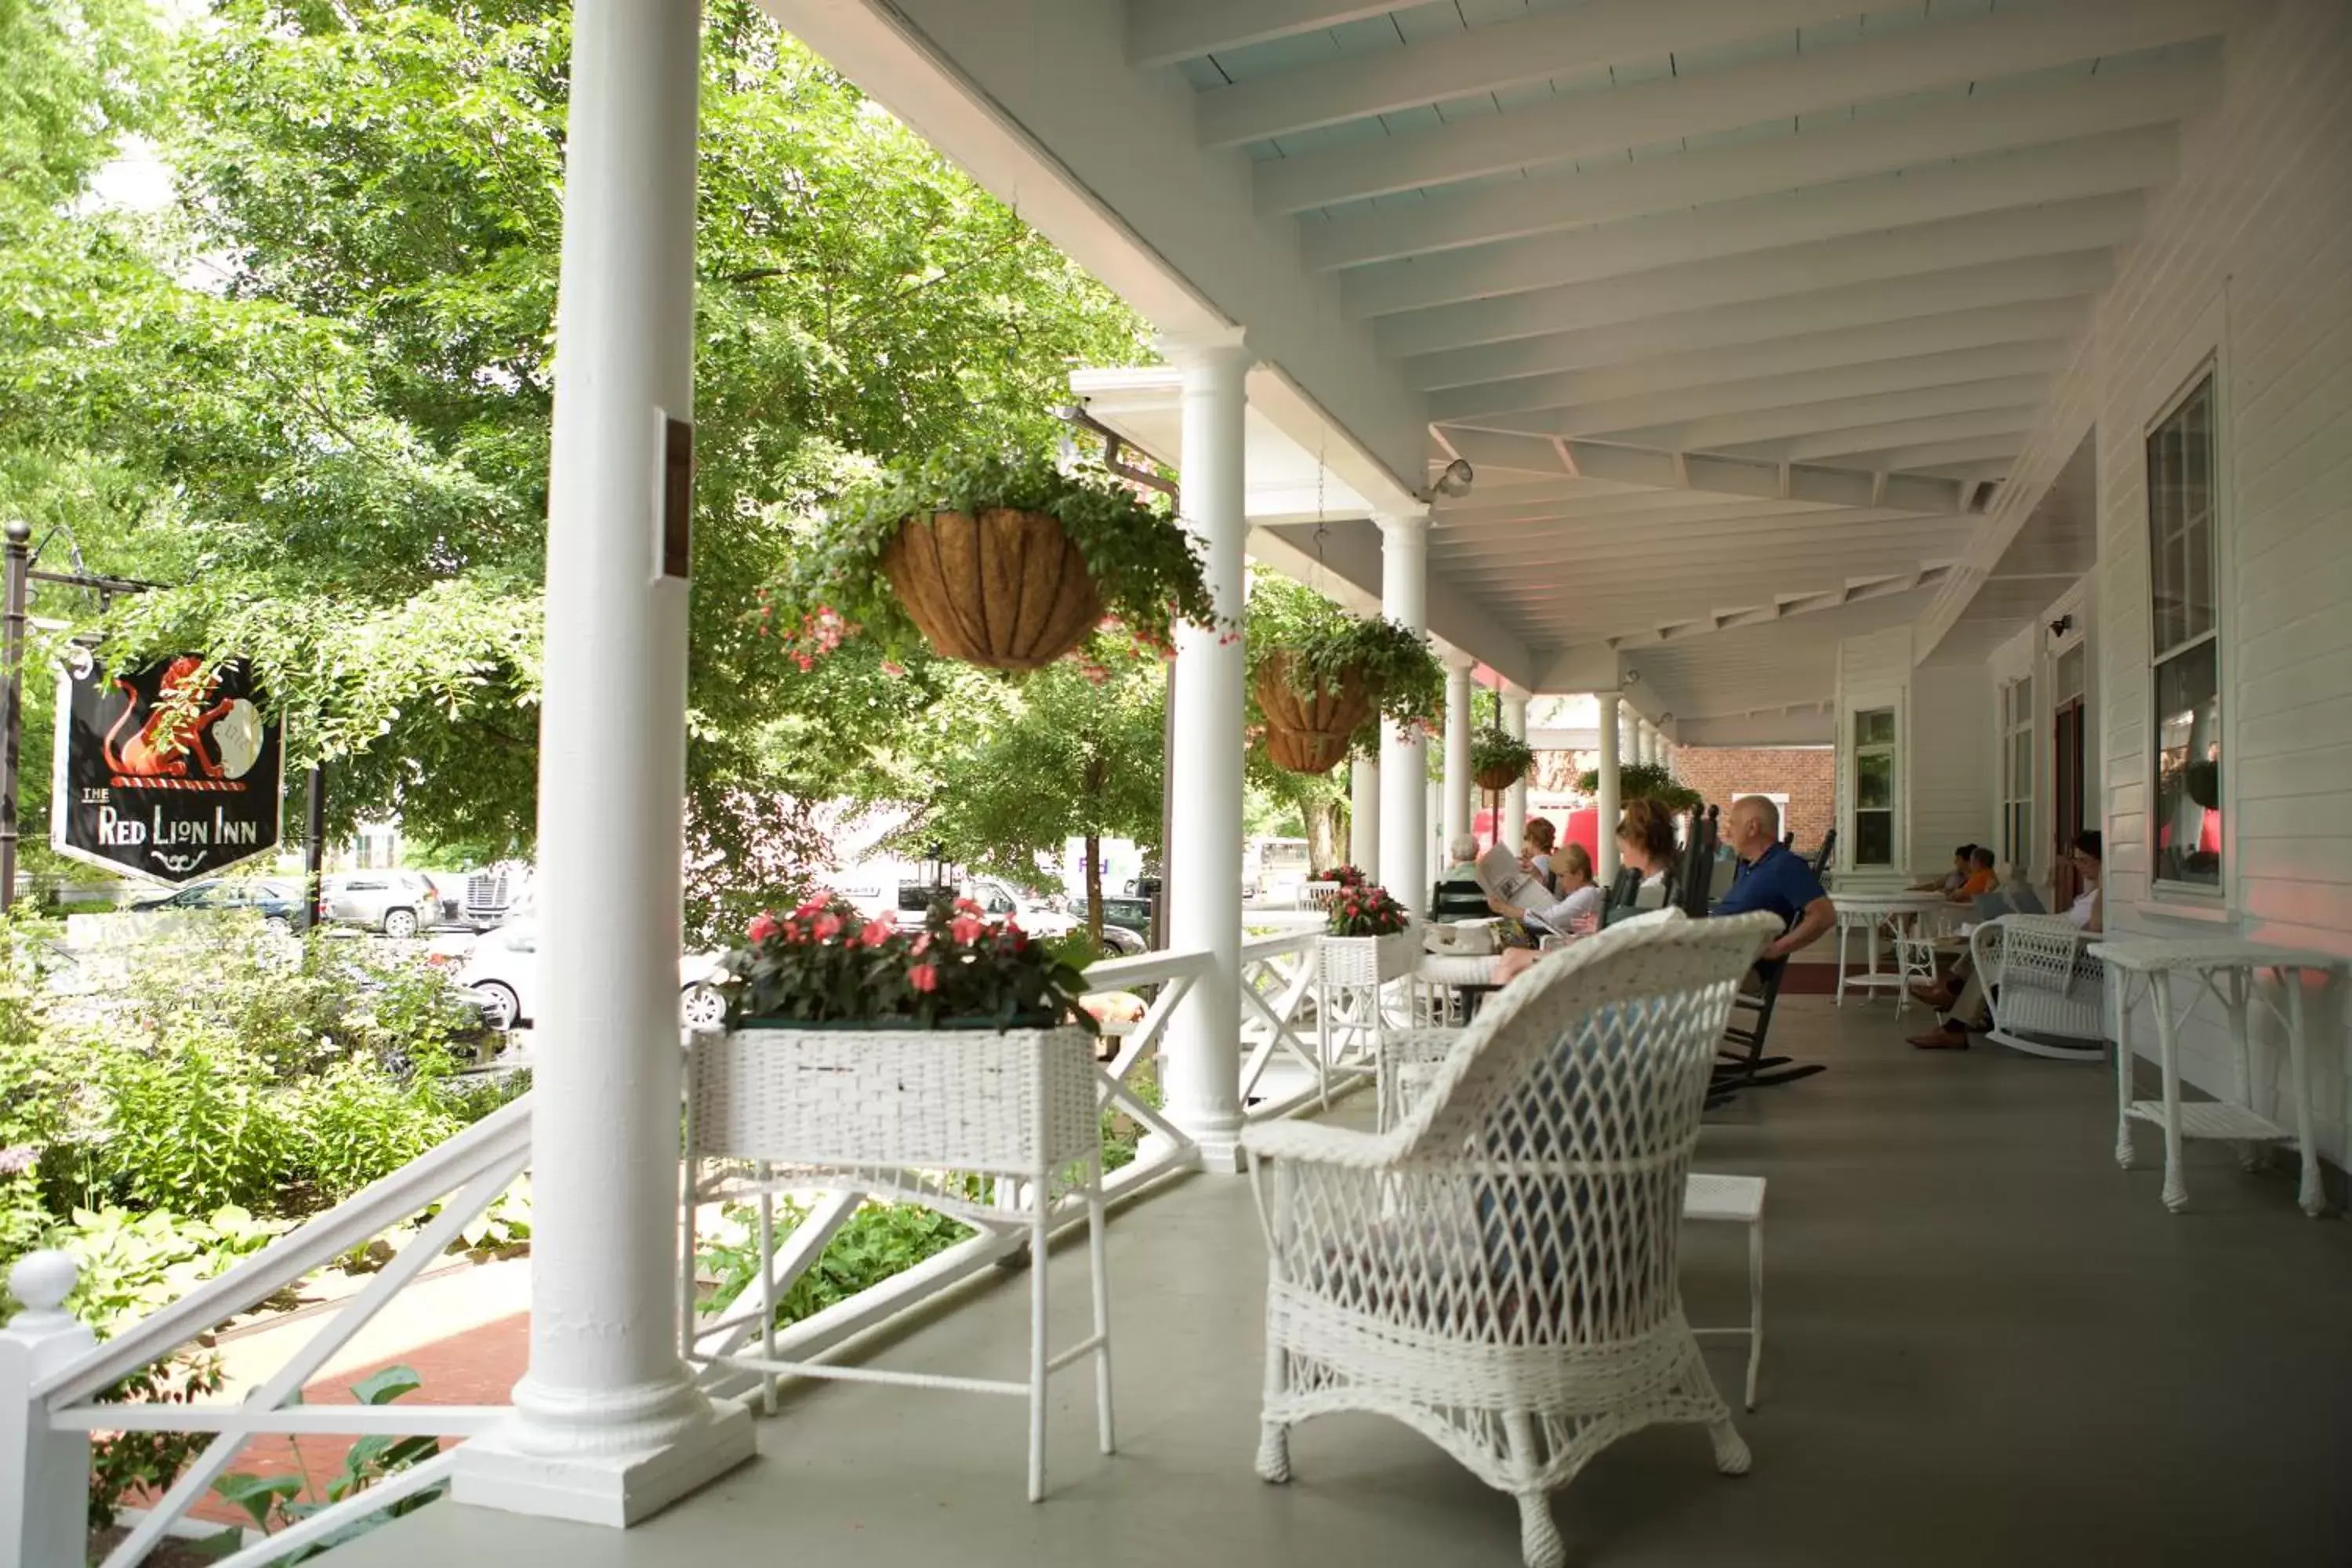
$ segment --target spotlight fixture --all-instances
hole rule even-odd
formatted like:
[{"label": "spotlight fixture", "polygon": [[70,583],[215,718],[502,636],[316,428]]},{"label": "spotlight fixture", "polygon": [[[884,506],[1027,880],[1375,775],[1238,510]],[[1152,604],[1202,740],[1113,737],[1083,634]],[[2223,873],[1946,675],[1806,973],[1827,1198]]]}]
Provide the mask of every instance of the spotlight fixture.
[{"label": "spotlight fixture", "polygon": [[1472,465],[1465,459],[1457,458],[1448,464],[1436,479],[1433,487],[1436,494],[1448,498],[1458,498],[1469,494],[1475,479],[1475,471]]},{"label": "spotlight fixture", "polygon": [[2049,623],[2049,630],[2053,637],[2063,637],[2073,629],[2074,623],[2074,615],[2068,613]]}]

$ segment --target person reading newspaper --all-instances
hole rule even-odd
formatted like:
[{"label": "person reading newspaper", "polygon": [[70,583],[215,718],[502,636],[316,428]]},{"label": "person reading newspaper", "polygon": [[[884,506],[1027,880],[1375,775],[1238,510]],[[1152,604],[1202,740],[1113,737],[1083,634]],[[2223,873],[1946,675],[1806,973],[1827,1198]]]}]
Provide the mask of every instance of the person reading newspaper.
[{"label": "person reading newspaper", "polygon": [[1521,868],[1517,859],[1497,845],[1477,862],[1476,878],[1488,897],[1488,906],[1500,915],[1521,921],[1534,936],[1585,934],[1596,928],[1605,894],[1594,879],[1591,858],[1581,846],[1571,843],[1556,850],[1551,858],[1559,889],[1557,894],[1546,890],[1538,878]]}]

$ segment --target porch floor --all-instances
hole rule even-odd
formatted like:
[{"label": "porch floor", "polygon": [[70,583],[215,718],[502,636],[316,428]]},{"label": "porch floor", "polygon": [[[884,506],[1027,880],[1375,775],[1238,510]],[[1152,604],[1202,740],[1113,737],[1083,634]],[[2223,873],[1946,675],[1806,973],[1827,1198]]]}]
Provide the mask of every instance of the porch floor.
[{"label": "porch floor", "polygon": [[[2113,1082],[2106,1071],[2025,1058],[1991,1047],[1930,1056],[1906,1047],[1886,1002],[1785,1001],[1774,1043],[1832,1068],[1709,1118],[1701,1167],[1769,1176],[1763,1408],[1739,1421],[1756,1453],[1752,1475],[1720,1479],[1696,1429],[1651,1429],[1611,1448],[1554,1501],[1574,1563],[1600,1565],[2025,1565],[2215,1561],[2336,1564],[2352,1552],[2352,1225],[2305,1218],[2280,1173],[2244,1174],[2227,1147],[2190,1145],[2191,1211],[2175,1217],[2158,1203],[2160,1149],[2145,1128],[2136,1171],[2113,1164]],[[1264,1258],[1246,1181],[1194,1175],[1129,1207],[1110,1227],[1120,1454],[1094,1453],[1089,1373],[1058,1375],[1046,1501],[1024,1501],[1019,1401],[841,1384],[806,1388],[761,1426],[761,1458],[635,1531],[610,1531],[438,1504],[337,1551],[334,1568],[439,1562],[608,1568],[768,1560],[892,1568],[1051,1564],[1509,1564],[1518,1561],[1516,1510],[1416,1435],[1375,1417],[1326,1417],[1293,1434],[1294,1483],[1272,1488],[1254,1476]],[[877,1353],[881,1364],[1019,1378],[1025,1363],[1025,1277],[982,1283]],[[1685,1241],[1685,1297],[1695,1323],[1735,1323],[1745,1312],[1742,1243],[1734,1227],[1697,1227]],[[1065,1252],[1056,1258],[1057,1344],[1083,1332],[1084,1269]],[[1744,1343],[1716,1341],[1709,1363],[1736,1404]]]}]

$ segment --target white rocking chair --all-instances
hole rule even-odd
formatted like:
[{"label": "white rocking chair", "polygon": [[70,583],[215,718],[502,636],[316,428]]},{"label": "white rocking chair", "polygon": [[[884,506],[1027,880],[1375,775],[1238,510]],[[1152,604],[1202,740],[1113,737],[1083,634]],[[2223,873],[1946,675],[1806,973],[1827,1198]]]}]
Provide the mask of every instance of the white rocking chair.
[{"label": "white rocking chair", "polygon": [[1989,1039],[2014,1049],[2052,1059],[2103,1063],[2108,1029],[2105,1013],[2106,990],[2104,964],[2086,951],[2098,934],[2084,931],[2063,915],[2011,915],[1982,923],[1970,935],[1972,961],[1986,988],[1992,1018]]},{"label": "white rocking chair", "polygon": [[1673,917],[1613,929],[1549,956],[1486,1005],[1382,1134],[1297,1121],[1260,1122],[1243,1132],[1271,1258],[1259,1473],[1272,1482],[1289,1479],[1288,1427],[1310,1416],[1346,1409],[1402,1419],[1520,1505],[1522,1546],[1529,1568],[1552,1568],[1566,1557],[1548,1500],[1610,1442],[1654,1422],[1706,1426],[1720,1471],[1743,1474],[1751,1461],[1683,1314],[1675,1265],[1685,1185],[1715,1052],[1741,976],[1780,924],[1769,914],[1699,921]]}]

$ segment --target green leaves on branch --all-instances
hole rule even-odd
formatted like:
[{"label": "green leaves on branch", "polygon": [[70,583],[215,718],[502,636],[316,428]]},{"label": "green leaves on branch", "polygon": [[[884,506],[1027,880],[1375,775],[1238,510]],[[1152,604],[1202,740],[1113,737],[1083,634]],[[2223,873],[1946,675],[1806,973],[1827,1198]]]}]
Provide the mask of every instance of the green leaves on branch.
[{"label": "green leaves on branch", "polygon": [[1498,728],[1486,728],[1473,733],[1469,760],[1471,773],[1486,787],[1498,787],[1487,782],[1489,778],[1509,773],[1513,784],[1529,774],[1535,764],[1535,752],[1530,745]]}]

